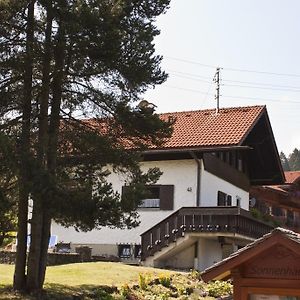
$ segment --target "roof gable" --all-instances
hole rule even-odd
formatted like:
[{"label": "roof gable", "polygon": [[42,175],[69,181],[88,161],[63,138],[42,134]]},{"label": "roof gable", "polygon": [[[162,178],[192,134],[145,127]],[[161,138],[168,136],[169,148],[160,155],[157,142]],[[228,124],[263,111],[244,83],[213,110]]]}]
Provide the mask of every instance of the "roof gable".
[{"label": "roof gable", "polygon": [[[276,228],[274,230],[232,254],[227,258],[207,269],[201,274],[203,281],[209,281],[215,279],[228,279],[231,275],[231,271],[241,267],[248,277],[258,277],[261,275],[266,275],[270,276],[273,274],[262,274],[262,272],[269,272],[271,267],[274,266],[274,257],[277,261],[276,270],[280,268],[284,268],[284,265],[296,263],[296,261],[298,266],[300,262],[300,235],[292,231],[281,228]],[[300,275],[300,269],[298,274],[292,274],[284,274],[287,276]],[[256,269],[258,265],[260,269]]]}]

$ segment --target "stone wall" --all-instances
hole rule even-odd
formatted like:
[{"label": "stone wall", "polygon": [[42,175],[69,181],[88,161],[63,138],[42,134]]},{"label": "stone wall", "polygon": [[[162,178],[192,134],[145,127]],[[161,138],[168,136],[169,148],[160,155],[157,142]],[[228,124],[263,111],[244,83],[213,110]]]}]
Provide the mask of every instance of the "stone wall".
[{"label": "stone wall", "polygon": [[[47,265],[49,266],[67,264],[84,262],[107,261],[118,261],[120,260],[116,257],[92,256],[90,255],[90,251],[85,251],[87,247],[83,247],[83,249],[79,249],[79,253],[48,253],[48,258]],[[14,264],[15,262],[16,252],[8,251],[0,251],[0,264]]]},{"label": "stone wall", "polygon": [[[77,263],[82,262],[81,255],[77,253],[70,253],[66,254],[58,253],[48,253],[47,264],[48,265],[59,265],[64,264]],[[0,251],[0,263],[3,264],[14,264],[15,262],[16,252],[4,251]]]}]

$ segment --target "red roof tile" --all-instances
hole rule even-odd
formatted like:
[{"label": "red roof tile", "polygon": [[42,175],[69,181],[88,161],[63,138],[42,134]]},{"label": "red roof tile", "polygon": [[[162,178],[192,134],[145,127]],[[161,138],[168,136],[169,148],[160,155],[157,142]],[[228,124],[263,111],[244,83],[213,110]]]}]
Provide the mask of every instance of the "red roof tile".
[{"label": "red roof tile", "polygon": [[214,109],[182,112],[167,113],[161,114],[161,118],[165,120],[171,119],[175,119],[174,130],[171,138],[166,141],[161,148],[178,148],[195,147],[202,148],[216,146],[239,146],[251,129],[265,108],[265,106],[251,106],[249,107],[242,107],[226,108],[220,109],[218,114]]},{"label": "red roof tile", "polygon": [[286,183],[290,184],[294,183],[298,181],[300,181],[300,171],[287,171],[285,172],[284,172],[286,180]]}]

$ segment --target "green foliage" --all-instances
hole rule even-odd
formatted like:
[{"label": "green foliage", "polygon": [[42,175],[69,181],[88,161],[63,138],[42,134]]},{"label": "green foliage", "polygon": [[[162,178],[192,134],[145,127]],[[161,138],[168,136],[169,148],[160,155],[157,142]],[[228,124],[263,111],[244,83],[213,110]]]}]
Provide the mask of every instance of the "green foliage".
[{"label": "green foliage", "polygon": [[281,151],[280,154],[280,158],[283,170],[286,171],[290,171],[289,161],[288,160],[285,154]]},{"label": "green foliage", "polygon": [[289,164],[291,171],[299,171],[300,169],[300,152],[296,147],[291,154],[289,156]]},{"label": "green foliage", "polygon": [[268,214],[266,214],[262,213],[259,209],[255,208],[250,208],[250,211],[253,217],[259,220],[267,223],[274,227],[277,227],[282,225],[280,221],[275,219],[274,217]]},{"label": "green foliage", "polygon": [[192,269],[190,273],[190,277],[195,280],[200,280],[201,278],[200,272],[198,270]]},{"label": "green foliage", "polygon": [[160,300],[168,300],[170,296],[169,293],[165,293],[161,295]]},{"label": "green foliage", "polygon": [[[160,273],[167,274],[165,270],[140,267],[134,267],[117,263],[110,263],[102,262],[100,263],[86,263],[52,267],[47,270],[45,290],[45,299],[78,299],[83,299],[90,300],[94,299],[137,300],[161,300],[162,297],[181,300],[219,299],[227,294],[231,294],[231,290],[223,289],[222,296],[208,296],[207,286],[213,290],[219,283],[212,283],[207,284],[197,279],[192,279],[191,273],[183,273],[169,272],[173,283],[168,289],[159,283],[158,277]],[[6,273],[14,274],[12,265],[0,265],[0,269],[2,276],[2,282],[6,285],[11,284],[11,278]],[[138,285],[138,275],[145,271],[148,283],[147,289],[143,290]],[[13,297],[4,295],[2,299],[16,299]],[[23,295],[19,299],[28,299]],[[2,288],[0,294],[5,292]],[[230,287],[229,283],[224,284]]]},{"label": "green foliage", "polygon": [[300,169],[300,153],[299,149],[295,148],[292,153],[289,154],[288,157],[282,152],[280,153],[280,157],[282,165],[284,171],[299,171]]},{"label": "green foliage", "polygon": [[[139,107],[141,95],[148,89],[167,80],[167,75],[160,67],[162,57],[155,54],[154,38],[160,33],[155,24],[156,18],[168,8],[170,0],[104,1],[100,0],[56,1],[16,1],[0,1],[0,154],[1,160],[0,169],[6,167],[17,183],[13,188],[20,187],[22,203],[19,207],[22,217],[26,218],[26,198],[30,195],[33,200],[32,238],[31,249],[36,248],[38,253],[49,237],[41,233],[50,231],[50,218],[66,226],[73,226],[78,230],[88,231],[103,226],[130,228],[138,226],[138,215],[135,210],[147,184],[155,183],[161,173],[155,169],[142,173],[139,168],[140,154],[145,147],[160,145],[171,133],[171,123],[162,121],[151,107]],[[130,193],[121,201],[121,195],[114,191],[108,179],[109,170],[121,174],[130,188]],[[40,278],[31,282],[42,282],[46,252],[39,255],[40,261],[31,258],[34,251],[30,250],[27,271],[32,274],[40,273]],[[12,140],[10,151],[2,146],[2,136]],[[25,245],[26,229],[23,228],[18,249]],[[25,269],[20,265],[18,278],[23,281]],[[41,272],[34,272],[35,268],[40,268]],[[24,256],[25,251],[17,251]],[[24,227],[25,222],[18,223]],[[42,237],[36,239],[34,234]]]},{"label": "green foliage", "polygon": [[125,297],[126,299],[130,294],[130,290],[131,292],[129,285],[127,284],[123,284],[120,289],[120,292],[121,296]]},{"label": "green foliage", "polygon": [[171,286],[171,277],[168,275],[164,274],[160,274],[159,277],[159,283],[165,287],[167,287],[167,288]]},{"label": "green foliage", "polygon": [[149,282],[147,276],[144,274],[140,273],[139,276],[138,280],[139,286],[140,289],[142,290],[146,290],[149,284]]},{"label": "green foliage", "polygon": [[94,295],[94,299],[99,300],[114,300],[114,297],[110,294],[103,290],[99,289],[98,289]]},{"label": "green foliage", "polygon": [[230,282],[222,281],[215,281],[209,283],[206,288],[209,295],[210,296],[214,297],[218,297],[232,294],[233,290],[232,284]]}]

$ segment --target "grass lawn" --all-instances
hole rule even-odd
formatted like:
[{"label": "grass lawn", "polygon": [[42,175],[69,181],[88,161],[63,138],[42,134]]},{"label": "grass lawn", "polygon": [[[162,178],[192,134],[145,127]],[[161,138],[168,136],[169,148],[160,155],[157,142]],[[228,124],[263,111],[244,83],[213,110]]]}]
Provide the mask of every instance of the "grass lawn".
[{"label": "grass lawn", "polygon": [[[73,295],[80,295],[84,294],[92,296],[87,296],[81,299],[98,299],[93,296],[96,292],[95,291],[103,286],[121,287],[122,285],[127,284],[131,285],[138,282],[139,274],[148,274],[152,276],[157,276],[160,274],[171,274],[176,272],[137,266],[131,266],[120,263],[104,262],[96,262],[94,263],[86,263],[72,264],[57,266],[51,266],[47,268],[45,284],[45,289],[47,292],[47,297],[44,299],[73,299]],[[14,294],[11,290],[13,279],[14,266],[12,265],[0,264],[0,299],[27,300],[35,299],[35,298],[18,294]]]},{"label": "grass lawn", "polygon": [[[212,295],[208,297],[207,286],[199,278],[198,272],[186,273],[136,266],[131,266],[120,263],[104,262],[96,262],[94,263],[82,263],[48,267],[47,270],[45,284],[45,291],[42,298],[44,300],[70,300],[74,299],[87,300],[124,300],[129,299],[138,300],[142,299],[161,300],[170,299],[186,300],[215,299]],[[12,291],[12,285],[14,266],[8,265],[0,264],[0,300],[34,300],[36,298],[19,294]],[[223,290],[222,294],[230,293],[230,287],[213,286],[211,290]],[[141,284],[141,276],[144,280]]]},{"label": "grass lawn", "polygon": [[[72,264],[57,266],[51,266],[47,268],[45,284],[57,284],[70,286],[87,285],[101,285],[120,286],[125,283],[130,284],[138,281],[139,273],[150,273],[154,275],[158,275],[162,273],[166,273],[168,274],[172,273],[171,271],[137,266],[129,266],[121,263],[103,262],[96,262],[92,263],[86,263]],[[0,285],[8,285],[12,284],[14,266],[8,265],[0,264]]]}]

